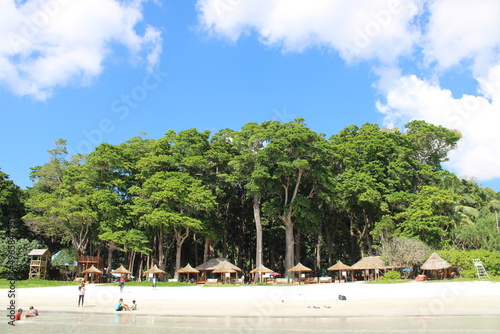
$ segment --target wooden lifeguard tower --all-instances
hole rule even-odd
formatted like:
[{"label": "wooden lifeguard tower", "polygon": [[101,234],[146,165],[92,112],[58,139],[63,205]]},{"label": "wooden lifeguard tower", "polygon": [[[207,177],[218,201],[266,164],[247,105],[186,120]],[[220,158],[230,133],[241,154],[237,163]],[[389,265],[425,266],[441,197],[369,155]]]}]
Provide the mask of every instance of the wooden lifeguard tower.
[{"label": "wooden lifeguard tower", "polygon": [[48,249],[34,249],[27,255],[32,257],[30,263],[30,268],[29,277],[30,279],[37,278],[42,279],[46,279],[47,273],[47,267],[51,258],[51,255]]}]

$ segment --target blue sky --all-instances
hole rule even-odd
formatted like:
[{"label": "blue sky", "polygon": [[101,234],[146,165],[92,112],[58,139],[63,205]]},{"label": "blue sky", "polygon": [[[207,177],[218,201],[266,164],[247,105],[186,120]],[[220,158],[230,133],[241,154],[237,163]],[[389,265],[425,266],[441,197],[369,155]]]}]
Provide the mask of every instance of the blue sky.
[{"label": "blue sky", "polygon": [[499,108],[500,88],[500,2],[493,0],[404,0],[349,1],[345,0],[197,0],[133,1],[99,0],[29,0],[0,2],[0,11],[6,15],[0,25],[0,114],[4,125],[0,134],[0,169],[22,188],[30,186],[29,168],[48,162],[47,152],[58,138],[67,139],[70,152],[88,153],[101,142],[117,144],[145,132],[149,138],[160,138],[169,128],[177,131],[193,128],[215,132],[224,128],[238,129],[248,122],[261,122],[272,119],[285,122],[301,116],[313,130],[330,136],[347,126],[373,122],[383,126],[401,126],[414,118],[460,130],[464,137],[446,167],[461,176],[474,179],[500,192],[500,112]]}]

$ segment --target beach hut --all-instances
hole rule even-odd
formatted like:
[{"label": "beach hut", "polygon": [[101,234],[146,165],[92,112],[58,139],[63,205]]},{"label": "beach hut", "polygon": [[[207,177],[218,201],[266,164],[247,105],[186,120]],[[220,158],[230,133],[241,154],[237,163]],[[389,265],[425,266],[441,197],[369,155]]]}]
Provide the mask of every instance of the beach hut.
[{"label": "beach hut", "polygon": [[178,273],[187,274],[187,280],[189,283],[190,279],[190,274],[199,274],[200,271],[194,268],[188,263],[185,267],[179,269],[178,272]]},{"label": "beach hut", "polygon": [[231,274],[234,273],[241,272],[242,270],[233,264],[228,261],[221,261],[221,262],[214,266],[209,269],[211,269],[213,273],[220,273],[221,275],[221,280],[225,283],[227,279],[227,278],[231,279]]},{"label": "beach hut", "polygon": [[435,273],[439,273],[439,271],[443,270],[441,277],[442,278],[444,279],[447,275],[445,270],[451,267],[452,267],[447,261],[442,258],[436,253],[434,252],[424,263],[420,268],[422,270],[422,274],[426,275],[425,274],[425,271],[430,271]]},{"label": "beach hut", "polygon": [[[339,282],[343,281],[342,280],[342,277],[345,276],[345,280],[347,280],[348,276],[347,272],[350,271],[352,271],[352,267],[347,265],[343,263],[339,260],[338,262],[327,269],[329,271],[339,271]],[[345,275],[343,275],[343,272],[345,272]]]},{"label": "beach hut", "polygon": [[93,265],[83,271],[82,270],[82,274],[85,274],[84,280],[85,282],[89,281],[88,276],[91,275],[91,283],[95,283],[93,282],[98,281],[100,280],[95,278],[100,276],[96,276],[102,274],[102,271],[97,268]]},{"label": "beach hut", "polygon": [[[258,278],[259,276],[258,282],[261,282],[262,280],[262,274],[269,274],[274,272],[274,271],[268,268],[261,264],[261,265],[258,266],[250,271],[251,274],[257,275]],[[257,281],[255,278],[254,281]]]},{"label": "beach hut", "polygon": [[310,272],[313,270],[305,266],[299,262],[297,265],[289,269],[288,272],[294,272],[298,273],[299,279],[299,283],[301,279],[301,273],[306,272]]},{"label": "beach hut", "polygon": [[201,275],[199,278],[198,282],[200,283],[204,283],[209,276],[211,276],[214,267],[222,262],[226,261],[233,266],[235,270],[241,271],[241,269],[240,269],[226,259],[224,258],[213,258],[195,267],[195,269],[200,271]]},{"label": "beach hut", "polygon": [[362,275],[364,280],[371,279],[378,279],[382,270],[383,271],[393,268],[386,265],[383,259],[379,256],[369,256],[363,258],[355,264],[351,266],[354,275],[354,271],[362,271]]}]

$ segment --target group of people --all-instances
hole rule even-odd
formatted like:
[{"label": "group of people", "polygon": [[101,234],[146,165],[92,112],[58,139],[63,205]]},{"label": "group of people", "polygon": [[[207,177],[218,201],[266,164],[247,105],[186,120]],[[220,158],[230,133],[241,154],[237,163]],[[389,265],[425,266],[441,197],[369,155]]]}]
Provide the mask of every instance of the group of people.
[{"label": "group of people", "polygon": [[[32,306],[30,306],[28,311],[24,316],[24,318],[31,317],[35,317],[39,315],[38,310],[36,309]],[[14,321],[18,321],[22,319],[23,317],[23,309],[19,307],[18,312],[14,317]]]},{"label": "group of people", "polygon": [[123,302],[123,298],[120,298],[115,307],[115,310],[118,311],[128,311],[137,310],[137,305],[135,300],[133,300],[131,305],[130,306]]}]

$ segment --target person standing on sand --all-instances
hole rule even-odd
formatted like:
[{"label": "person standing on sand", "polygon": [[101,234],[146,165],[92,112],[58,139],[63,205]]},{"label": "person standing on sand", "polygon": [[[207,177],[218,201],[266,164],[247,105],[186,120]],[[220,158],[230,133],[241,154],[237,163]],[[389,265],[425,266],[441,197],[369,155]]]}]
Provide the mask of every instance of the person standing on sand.
[{"label": "person standing on sand", "polygon": [[155,275],[153,275],[152,281],[152,285],[153,289],[156,289],[157,279]]},{"label": "person standing on sand", "polygon": [[122,275],[119,280],[120,292],[124,292],[123,291],[125,280],[124,275]]},{"label": "person standing on sand", "polygon": [[79,294],[78,307],[80,307],[80,302],[82,307],[83,307],[84,302],[84,298],[86,289],[85,284],[86,283],[82,282],[78,289],[79,289]]}]

